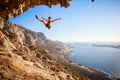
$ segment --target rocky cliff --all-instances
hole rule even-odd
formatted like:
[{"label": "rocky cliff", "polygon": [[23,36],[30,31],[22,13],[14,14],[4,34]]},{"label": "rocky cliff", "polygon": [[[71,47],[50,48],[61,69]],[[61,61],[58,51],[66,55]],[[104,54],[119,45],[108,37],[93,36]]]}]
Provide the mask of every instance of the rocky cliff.
[{"label": "rocky cliff", "polygon": [[50,7],[51,9],[52,5],[55,5],[60,4],[61,7],[67,7],[71,4],[69,4],[70,0],[0,0],[0,21],[2,19],[7,20],[11,17],[15,17],[21,14],[26,11],[30,8],[32,8],[39,5],[45,5]]},{"label": "rocky cliff", "polygon": [[37,32],[31,31],[19,25],[13,24],[7,21],[0,21],[0,80],[87,80],[87,78],[80,74],[73,72],[68,68],[62,64],[58,62],[61,60],[59,59],[66,60],[63,55],[64,53],[68,53],[69,51],[68,47],[62,43],[57,41],[52,41],[46,38],[44,34],[40,32]]},{"label": "rocky cliff", "polygon": [[[23,13],[29,9],[39,5],[45,5],[51,8],[53,4],[54,5],[60,4],[61,7],[65,7],[65,8],[69,7],[70,3],[71,0],[0,0],[0,20],[7,20],[12,17],[15,17]],[[90,0],[93,2],[94,2],[94,0]]]}]

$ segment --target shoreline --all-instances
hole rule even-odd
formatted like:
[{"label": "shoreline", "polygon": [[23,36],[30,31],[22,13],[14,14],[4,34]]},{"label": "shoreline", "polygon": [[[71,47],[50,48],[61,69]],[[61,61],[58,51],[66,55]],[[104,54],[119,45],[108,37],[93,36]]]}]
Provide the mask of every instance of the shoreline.
[{"label": "shoreline", "polygon": [[[70,60],[70,54],[71,54],[71,52],[70,53],[63,53],[63,55],[66,60],[65,65],[67,64],[70,64],[66,66],[70,67],[71,69],[73,69],[73,72],[74,70],[79,73],[79,72],[85,76],[86,76],[92,80],[116,80],[109,74],[96,68],[90,66],[85,66],[81,64],[79,64],[71,60]],[[76,69],[75,69],[76,68]],[[95,78],[94,77],[95,77]],[[98,79],[99,78],[99,79]],[[101,79],[100,79],[101,78]]]}]

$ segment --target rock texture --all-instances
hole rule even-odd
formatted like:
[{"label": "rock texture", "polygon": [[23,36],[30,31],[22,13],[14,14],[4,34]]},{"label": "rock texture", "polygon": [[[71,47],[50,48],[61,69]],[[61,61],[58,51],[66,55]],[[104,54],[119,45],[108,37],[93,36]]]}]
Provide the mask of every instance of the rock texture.
[{"label": "rock texture", "polygon": [[[0,20],[7,20],[12,17],[15,17],[23,13],[29,9],[30,8],[32,8],[39,5],[45,5],[51,8],[53,4],[54,5],[60,4],[61,7],[65,7],[66,8],[70,6],[70,1],[72,0],[0,0]],[[94,0],[90,0],[93,2],[94,2]]]},{"label": "rock texture", "polygon": [[0,25],[2,26],[0,30],[0,80],[87,80],[88,78],[80,74],[73,72],[68,68],[62,64],[58,62],[58,57],[60,57],[63,59],[65,59],[63,55],[61,54],[69,52],[69,50],[67,46],[62,43],[61,42],[48,40],[43,33],[37,32],[37,33],[24,28],[18,25],[10,23],[11,22],[5,21],[0,21]]},{"label": "rock texture", "polygon": [[2,19],[7,20],[11,17],[15,17],[21,14],[30,8],[32,8],[39,5],[45,5],[50,7],[51,9],[52,5],[55,5],[60,4],[61,7],[63,7],[67,8],[70,4],[69,5],[70,0],[0,0],[0,21]]}]

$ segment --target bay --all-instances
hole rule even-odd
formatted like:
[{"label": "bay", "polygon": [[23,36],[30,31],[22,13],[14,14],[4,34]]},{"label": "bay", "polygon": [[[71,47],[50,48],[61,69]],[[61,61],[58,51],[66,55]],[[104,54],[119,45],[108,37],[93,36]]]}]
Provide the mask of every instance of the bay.
[{"label": "bay", "polygon": [[[69,45],[71,48],[72,53],[70,55],[70,60],[79,64],[83,64],[81,65],[92,67],[104,72],[111,75],[113,77],[115,77],[120,78],[120,49],[113,48],[109,47],[100,47],[91,45],[94,43],[69,43]],[[112,43],[112,45],[118,45],[113,43]]]}]

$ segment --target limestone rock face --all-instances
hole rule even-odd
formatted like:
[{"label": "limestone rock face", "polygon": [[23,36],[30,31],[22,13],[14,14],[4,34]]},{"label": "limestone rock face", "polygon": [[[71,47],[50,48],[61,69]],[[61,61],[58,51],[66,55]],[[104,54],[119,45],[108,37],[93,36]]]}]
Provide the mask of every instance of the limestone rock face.
[{"label": "limestone rock face", "polygon": [[70,0],[0,0],[0,21],[2,19],[7,20],[11,17],[15,17],[21,14],[30,8],[32,8],[39,5],[45,5],[50,7],[51,9],[52,5],[55,5],[60,4],[61,7],[63,7],[67,8],[70,4],[69,5]]}]

